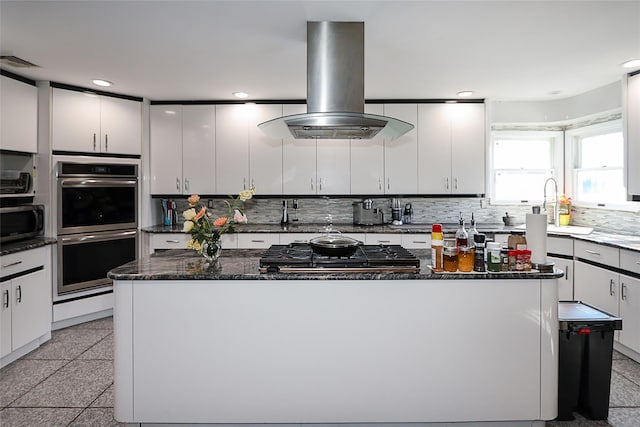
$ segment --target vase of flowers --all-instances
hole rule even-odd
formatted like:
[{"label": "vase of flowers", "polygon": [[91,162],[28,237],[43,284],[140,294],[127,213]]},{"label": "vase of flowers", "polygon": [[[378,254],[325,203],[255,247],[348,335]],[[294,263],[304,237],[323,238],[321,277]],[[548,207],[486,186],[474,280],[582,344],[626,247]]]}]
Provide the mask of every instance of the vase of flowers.
[{"label": "vase of flowers", "polygon": [[216,264],[221,252],[221,238],[223,234],[235,232],[234,225],[240,223],[247,223],[247,218],[243,210],[244,202],[252,198],[255,193],[255,187],[239,192],[239,196],[230,196],[229,200],[224,200],[228,210],[225,214],[214,218],[214,214],[208,210],[206,206],[200,204],[200,197],[197,195],[193,195],[188,198],[189,208],[182,213],[185,220],[183,226],[183,232],[191,233],[191,238],[187,244],[187,248],[196,250],[200,254],[201,254],[210,265]]}]

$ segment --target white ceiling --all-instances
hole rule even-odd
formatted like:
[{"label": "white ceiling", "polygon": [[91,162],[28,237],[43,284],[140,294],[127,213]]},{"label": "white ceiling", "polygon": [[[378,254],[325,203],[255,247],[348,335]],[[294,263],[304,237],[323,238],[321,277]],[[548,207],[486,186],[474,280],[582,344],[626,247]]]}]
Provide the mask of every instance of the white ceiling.
[{"label": "white ceiling", "polygon": [[33,79],[90,87],[92,78],[103,78],[116,83],[109,91],[159,100],[233,100],[231,93],[240,90],[250,93],[250,99],[304,99],[306,95],[306,21],[365,21],[365,97],[369,99],[420,98],[453,98],[459,90],[474,90],[474,97],[496,100],[539,100],[565,98],[618,81],[628,70],[621,67],[623,61],[640,57],[640,0],[620,1],[210,1],[0,1],[0,54],[13,55],[37,64],[40,68],[3,68]]}]

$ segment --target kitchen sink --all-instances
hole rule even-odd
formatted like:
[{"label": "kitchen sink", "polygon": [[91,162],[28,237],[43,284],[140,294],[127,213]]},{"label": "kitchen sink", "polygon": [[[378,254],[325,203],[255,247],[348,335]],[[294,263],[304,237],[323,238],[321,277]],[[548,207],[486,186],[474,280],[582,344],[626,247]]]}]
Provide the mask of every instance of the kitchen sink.
[{"label": "kitchen sink", "polygon": [[[547,232],[558,234],[577,235],[586,235],[590,234],[594,229],[590,227],[570,226],[556,226],[551,224],[547,224]],[[514,229],[519,229],[526,230],[526,224],[519,225],[521,226],[514,227]]]}]

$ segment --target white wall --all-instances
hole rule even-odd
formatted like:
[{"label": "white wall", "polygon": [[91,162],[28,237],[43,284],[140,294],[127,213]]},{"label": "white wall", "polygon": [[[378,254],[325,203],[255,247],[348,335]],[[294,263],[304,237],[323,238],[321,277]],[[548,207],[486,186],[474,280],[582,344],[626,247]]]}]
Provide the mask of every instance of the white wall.
[{"label": "white wall", "polygon": [[622,87],[621,80],[573,97],[547,101],[491,101],[491,123],[537,123],[560,122],[622,108]]}]

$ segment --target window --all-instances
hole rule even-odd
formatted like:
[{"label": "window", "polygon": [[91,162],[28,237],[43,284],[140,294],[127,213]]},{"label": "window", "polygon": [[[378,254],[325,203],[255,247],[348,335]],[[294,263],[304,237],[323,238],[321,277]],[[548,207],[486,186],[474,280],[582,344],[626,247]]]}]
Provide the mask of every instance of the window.
[{"label": "window", "polygon": [[562,132],[536,131],[493,131],[492,136],[491,157],[491,197],[493,203],[514,203],[539,201],[543,200],[545,181],[550,177],[555,177],[559,186],[558,192],[562,194],[562,182],[560,170],[562,155]]},{"label": "window", "polygon": [[570,150],[567,174],[570,184],[571,192],[576,203],[602,205],[624,203],[626,199],[626,194],[624,172],[624,143],[621,120],[617,120],[609,122],[585,127],[567,131],[567,140]]}]

